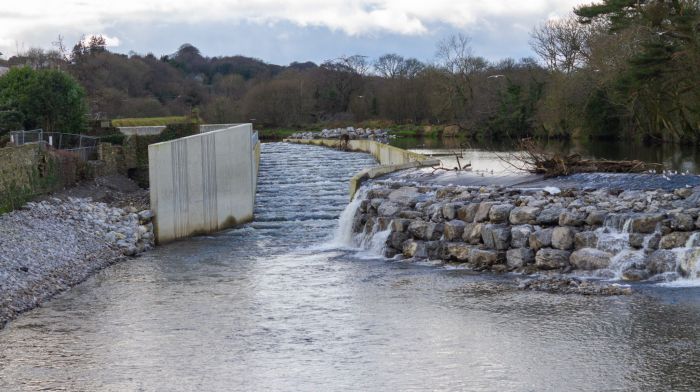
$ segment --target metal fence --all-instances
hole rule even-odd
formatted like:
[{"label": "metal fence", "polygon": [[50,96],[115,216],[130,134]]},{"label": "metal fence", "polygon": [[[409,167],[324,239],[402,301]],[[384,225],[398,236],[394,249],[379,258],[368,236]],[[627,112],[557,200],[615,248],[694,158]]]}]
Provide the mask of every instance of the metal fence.
[{"label": "metal fence", "polygon": [[86,161],[97,158],[97,147],[99,143],[99,138],[77,134],[54,132],[46,132],[41,129],[27,131],[16,131],[10,132],[10,142],[18,146],[32,143],[43,144],[59,150],[66,151],[73,153],[81,159]]}]

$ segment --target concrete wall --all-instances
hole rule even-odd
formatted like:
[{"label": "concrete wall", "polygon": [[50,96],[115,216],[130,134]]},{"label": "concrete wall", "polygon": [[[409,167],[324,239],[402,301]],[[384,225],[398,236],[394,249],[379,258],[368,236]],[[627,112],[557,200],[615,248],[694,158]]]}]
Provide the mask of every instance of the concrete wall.
[{"label": "concrete wall", "polygon": [[[133,127],[118,127],[118,130],[123,134],[129,136],[144,136],[159,135],[165,130],[166,126],[135,126]],[[201,124],[198,132],[203,133],[219,130],[225,129],[242,124]]]},{"label": "concrete wall", "polygon": [[136,126],[134,127],[118,127],[118,130],[123,134],[129,136],[145,136],[158,135],[165,130],[166,126]]},{"label": "concrete wall", "polygon": [[[366,169],[355,175],[350,181],[350,187],[349,191],[351,200],[363,181],[368,178],[373,178],[399,170],[424,166],[432,166],[439,165],[440,161],[423,155],[385,144],[374,141],[364,140],[350,140],[348,143],[348,150],[353,151],[371,153],[377,160],[381,166]],[[300,144],[305,144],[337,148],[341,147],[341,141],[337,139],[286,139],[283,141]]]},{"label": "concrete wall", "polygon": [[155,213],[155,229],[158,242],[163,243],[190,236],[214,232],[252,220],[257,178],[256,147],[253,143],[252,124],[242,124],[233,127],[155,144],[149,146],[149,167],[151,206]]}]

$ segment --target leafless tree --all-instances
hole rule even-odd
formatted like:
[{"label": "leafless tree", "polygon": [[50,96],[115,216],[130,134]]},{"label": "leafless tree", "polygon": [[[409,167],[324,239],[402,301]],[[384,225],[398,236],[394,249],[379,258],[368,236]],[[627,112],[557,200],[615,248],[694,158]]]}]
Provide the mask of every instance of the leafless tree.
[{"label": "leafless tree", "polygon": [[561,19],[553,19],[536,26],[531,33],[530,46],[550,70],[563,72],[569,74],[585,65],[590,57],[589,41],[596,27],[595,24],[581,24],[574,15]]}]

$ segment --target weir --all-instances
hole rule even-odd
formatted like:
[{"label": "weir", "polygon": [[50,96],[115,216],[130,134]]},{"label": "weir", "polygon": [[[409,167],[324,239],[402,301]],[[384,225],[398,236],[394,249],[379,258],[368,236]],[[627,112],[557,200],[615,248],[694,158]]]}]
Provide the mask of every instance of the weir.
[{"label": "weir", "polygon": [[155,233],[158,243],[164,243],[194,235],[210,233],[251,221],[253,216],[260,151],[259,141],[250,124],[242,124],[166,142],[149,145],[149,167],[151,207],[155,213]]}]

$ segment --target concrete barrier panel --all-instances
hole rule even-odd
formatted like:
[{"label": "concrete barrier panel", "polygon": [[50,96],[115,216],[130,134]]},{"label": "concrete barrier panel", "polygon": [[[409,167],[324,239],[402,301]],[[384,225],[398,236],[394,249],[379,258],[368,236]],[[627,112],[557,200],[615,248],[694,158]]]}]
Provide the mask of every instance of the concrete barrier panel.
[{"label": "concrete barrier panel", "polygon": [[151,188],[151,206],[155,213],[155,231],[158,242],[163,243],[195,235],[215,232],[239,224],[251,221],[253,217],[255,190],[257,179],[257,164],[251,124],[242,124],[228,128],[155,144],[149,145],[149,173]]}]

